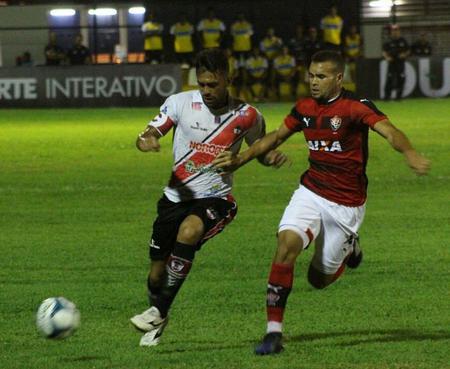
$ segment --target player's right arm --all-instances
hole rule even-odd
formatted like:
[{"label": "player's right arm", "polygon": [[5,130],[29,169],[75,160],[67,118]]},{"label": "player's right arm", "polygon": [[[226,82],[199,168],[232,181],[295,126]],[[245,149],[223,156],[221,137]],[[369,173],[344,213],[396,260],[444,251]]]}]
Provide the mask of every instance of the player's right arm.
[{"label": "player's right arm", "polygon": [[269,133],[260,139],[256,141],[246,150],[238,154],[234,154],[230,151],[224,151],[217,156],[213,162],[213,165],[217,168],[225,172],[231,172],[237,170],[237,169],[253,159],[264,155],[280,146],[284,141],[294,133],[294,131],[290,130],[283,122],[278,129]]},{"label": "player's right arm", "polygon": [[159,138],[167,134],[174,125],[177,120],[176,105],[175,98],[172,94],[164,103],[161,107],[158,115],[154,119],[150,121],[145,130],[139,134],[136,141],[136,145],[139,150],[145,152],[156,152],[160,150]]},{"label": "player's right arm", "polygon": [[161,135],[156,128],[152,126],[148,126],[144,131],[139,134],[136,141],[136,145],[139,150],[143,152],[153,151],[154,152],[158,152],[160,149],[159,139]]}]

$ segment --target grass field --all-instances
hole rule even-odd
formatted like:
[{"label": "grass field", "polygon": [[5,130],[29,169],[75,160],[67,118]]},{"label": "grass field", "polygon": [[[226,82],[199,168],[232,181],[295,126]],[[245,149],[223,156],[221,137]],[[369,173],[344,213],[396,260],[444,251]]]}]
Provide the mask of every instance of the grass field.
[{"label": "grass field", "polygon": [[[136,135],[155,114],[157,109],[45,110],[0,110],[0,369],[104,368],[121,369],[248,369],[319,369],[450,368],[449,230],[450,180],[450,100],[418,100],[377,104],[397,126],[407,133],[417,148],[434,162],[428,177],[416,177],[382,138],[373,133],[370,138],[369,197],[365,222],[361,230],[361,241],[366,258],[358,270],[348,272],[337,283],[322,291],[313,290],[306,282],[305,275],[312,251],[302,254],[297,265],[294,289],[289,300],[285,322],[285,352],[277,357],[256,357],[251,351],[265,331],[265,293],[267,277],[275,245],[275,233],[280,216],[306,165],[307,150],[302,136],[296,135],[281,147],[293,159],[293,165],[277,171],[251,163],[236,174],[234,194],[240,207],[236,220],[220,235],[208,243],[197,256],[194,268],[173,306],[170,323],[159,346],[151,349],[138,348],[140,335],[129,325],[129,317],[146,308],[147,243],[157,201],[170,173],[171,145],[169,136],[162,141],[162,153],[142,154],[133,147]],[[63,341],[41,339],[35,328],[35,310],[42,299],[61,294],[77,303],[82,315],[82,328],[72,337]],[[271,129],[277,126],[291,107],[290,103],[259,105]]]}]

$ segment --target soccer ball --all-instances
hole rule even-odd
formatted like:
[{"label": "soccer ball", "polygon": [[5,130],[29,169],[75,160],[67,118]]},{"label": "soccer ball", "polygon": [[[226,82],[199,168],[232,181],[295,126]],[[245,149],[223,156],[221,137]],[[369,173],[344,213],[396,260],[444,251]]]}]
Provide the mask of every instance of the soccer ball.
[{"label": "soccer ball", "polygon": [[58,339],[66,338],[72,335],[79,326],[80,322],[80,314],[74,303],[63,297],[51,297],[44,300],[39,307],[36,314],[36,324],[40,333],[47,338]]}]

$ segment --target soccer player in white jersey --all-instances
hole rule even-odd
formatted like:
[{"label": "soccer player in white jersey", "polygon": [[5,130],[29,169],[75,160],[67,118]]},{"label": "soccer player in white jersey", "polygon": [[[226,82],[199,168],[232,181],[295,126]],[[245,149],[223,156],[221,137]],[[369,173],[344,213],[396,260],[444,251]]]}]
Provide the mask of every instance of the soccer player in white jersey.
[{"label": "soccer player in white jersey", "polygon": [[[261,114],[253,107],[229,95],[228,61],[224,53],[217,49],[207,49],[197,55],[196,70],[199,89],[180,93],[170,96],[162,106],[159,113],[138,137],[136,145],[142,152],[157,151],[161,148],[158,139],[174,129],[173,153],[174,159],[171,178],[157,206],[158,215],[153,225],[153,232],[149,246],[151,263],[147,282],[150,308],[142,313],[131,318],[132,325],[145,333],[140,342],[140,346],[153,346],[158,344],[162,333],[168,321],[168,312],[174,299],[191,269],[195,254],[204,242],[221,232],[228,223],[232,221],[237,211],[237,206],[231,194],[232,184],[232,175],[224,175],[210,164],[220,152],[227,150],[237,153],[244,139],[249,146],[265,135],[265,123]],[[287,159],[281,152],[271,151],[257,159],[264,165],[278,167],[284,164]]]}]

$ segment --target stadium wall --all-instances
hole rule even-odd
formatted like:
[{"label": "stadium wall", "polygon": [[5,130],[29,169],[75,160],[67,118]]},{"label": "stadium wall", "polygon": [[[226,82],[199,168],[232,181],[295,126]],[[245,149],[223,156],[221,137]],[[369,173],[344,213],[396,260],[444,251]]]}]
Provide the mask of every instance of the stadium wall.
[{"label": "stadium wall", "polygon": [[[424,97],[441,98],[450,96],[450,58],[444,58],[434,57],[432,58],[411,58],[406,62],[405,73],[405,83],[403,97]],[[378,59],[364,59],[359,62],[357,68],[357,75],[359,76],[357,82],[357,92],[361,95],[373,99],[377,99],[384,98],[384,88],[386,80],[387,61]]]},{"label": "stadium wall", "polygon": [[124,65],[93,65],[78,67],[73,66],[22,68],[0,68],[0,107],[97,107],[120,106],[157,106],[162,104],[166,97],[181,90],[181,71],[178,65],[173,64],[157,65],[146,65],[140,64]]}]

